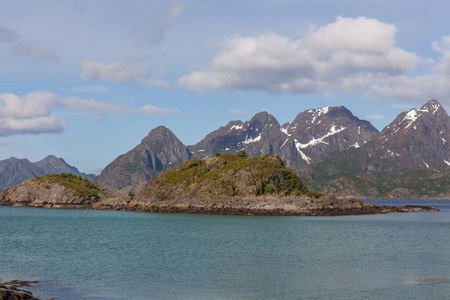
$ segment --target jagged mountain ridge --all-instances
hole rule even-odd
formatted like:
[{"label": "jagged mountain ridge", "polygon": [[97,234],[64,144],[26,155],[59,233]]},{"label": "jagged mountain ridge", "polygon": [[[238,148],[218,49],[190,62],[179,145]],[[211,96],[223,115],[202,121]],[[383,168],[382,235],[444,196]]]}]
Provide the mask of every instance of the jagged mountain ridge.
[{"label": "jagged mountain ridge", "polygon": [[245,150],[249,155],[274,154],[279,155],[290,166],[305,165],[320,161],[334,151],[342,151],[352,147],[359,147],[378,134],[378,130],[367,121],[361,120],[356,117],[345,107],[330,107],[311,109],[299,114],[291,124],[287,123],[281,126],[275,118],[266,112],[257,113],[249,122],[233,121],[206,136],[203,140],[196,144],[188,147],[196,159],[211,156],[216,152],[234,154],[241,150]]},{"label": "jagged mountain ridge", "polygon": [[390,151],[390,157],[404,155],[418,168],[436,170],[440,170],[450,166],[450,128],[450,118],[445,110],[437,100],[433,99],[428,102],[419,109],[411,109],[410,111],[399,114],[395,120],[390,124],[386,126],[377,138],[377,142]]},{"label": "jagged mountain ridge", "polygon": [[[284,136],[281,131],[281,127],[277,120],[271,115],[266,112],[260,112],[254,116],[249,122],[235,121],[231,121],[225,126],[208,134],[203,140],[196,144],[188,147],[192,154],[197,158],[209,157],[217,152],[221,153],[234,154],[241,150],[244,150],[251,155],[260,155],[264,148],[263,152],[271,155],[276,151],[280,149],[282,145]],[[259,148],[254,146],[259,144]]]},{"label": "jagged mountain ridge", "polygon": [[[334,186],[333,191],[337,192],[346,190],[358,194],[365,194],[374,197],[423,197],[433,195],[437,197],[443,197],[447,192],[434,193],[424,187],[422,191],[416,189],[411,183],[416,181],[412,180],[420,175],[424,182],[434,182],[439,178],[435,185],[427,184],[436,188],[444,182],[438,172],[445,171],[450,165],[450,118],[445,110],[437,100],[431,100],[419,109],[412,109],[397,116],[395,120],[385,127],[375,139],[358,149],[351,149],[346,151],[333,153],[322,162],[313,166],[312,175],[308,184],[322,191],[328,187]],[[410,190],[415,190],[414,195]],[[416,173],[421,170],[425,172]]]},{"label": "jagged mountain ridge", "polygon": [[104,186],[126,191],[137,191],[143,187],[149,180],[155,177],[161,172],[192,158],[192,155],[185,145],[167,128],[163,126],[159,126],[151,131],[135,148],[118,157],[103,170],[100,175],[93,179],[94,181]]},{"label": "jagged mountain ridge", "polygon": [[374,138],[379,132],[370,122],[355,117],[348,109],[343,106],[338,107],[328,106],[329,107],[308,110],[299,114],[291,124],[287,123],[283,125],[282,130],[291,138],[285,143],[292,143],[296,151],[307,164],[319,162],[330,154],[336,151],[343,151],[353,147],[358,148],[362,146],[370,140]]},{"label": "jagged mountain ridge", "polygon": [[96,175],[83,173],[76,168],[66,163],[63,158],[58,158],[54,155],[50,155],[40,161],[33,163],[26,159],[20,159],[13,157],[0,161],[0,191],[7,187],[17,185],[21,183],[25,180],[32,177],[48,175],[49,174],[69,173],[91,179]]},{"label": "jagged mountain ridge", "polygon": [[280,125],[276,118],[266,112],[260,112],[247,122],[233,121],[209,134],[197,144],[186,147],[170,130],[163,126],[153,129],[135,148],[120,156],[106,167],[95,180],[99,184],[124,190],[137,192],[150,179],[178,164],[192,158],[212,157],[216,152],[234,154],[243,149],[251,156],[259,156],[263,154],[278,155],[285,161],[287,165],[301,175],[307,185],[318,191],[325,191],[328,183],[334,180],[335,192],[341,188],[346,189],[346,185],[355,185],[357,180],[339,180],[343,176],[376,176],[365,182],[374,182],[382,177],[394,178],[421,169],[432,171],[445,169],[450,161],[448,145],[450,124],[447,113],[437,100],[431,100],[420,109],[414,109],[402,113],[379,133],[368,121],[360,120],[344,107],[328,107],[308,110],[297,115],[293,122]]}]

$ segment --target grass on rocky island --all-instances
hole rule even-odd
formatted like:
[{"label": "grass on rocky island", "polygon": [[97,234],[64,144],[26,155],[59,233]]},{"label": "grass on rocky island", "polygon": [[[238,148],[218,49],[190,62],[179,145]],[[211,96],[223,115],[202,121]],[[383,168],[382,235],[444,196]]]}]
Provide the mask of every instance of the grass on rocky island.
[{"label": "grass on rocky island", "polygon": [[231,154],[222,154],[216,153],[212,158],[206,159],[194,159],[184,162],[177,166],[163,173],[163,175],[155,179],[155,183],[162,186],[168,183],[175,185],[182,183],[188,186],[192,184],[199,184],[213,180],[215,185],[226,185],[231,186],[233,193],[229,196],[235,196],[239,194],[235,187],[237,184],[237,177],[239,173],[251,174],[250,178],[256,182],[257,195],[274,195],[295,196],[306,195],[318,198],[323,194],[309,191],[300,178],[295,172],[286,167],[285,163],[277,156],[273,155],[268,155],[248,157],[246,153],[242,151],[235,155]]},{"label": "grass on rocky island", "polygon": [[85,178],[72,174],[64,173],[59,174],[53,174],[31,178],[41,186],[47,189],[51,189],[51,185],[56,184],[61,185],[69,189],[74,196],[80,197],[84,199],[91,199],[100,200],[100,194],[106,194],[98,185],[92,182]]}]

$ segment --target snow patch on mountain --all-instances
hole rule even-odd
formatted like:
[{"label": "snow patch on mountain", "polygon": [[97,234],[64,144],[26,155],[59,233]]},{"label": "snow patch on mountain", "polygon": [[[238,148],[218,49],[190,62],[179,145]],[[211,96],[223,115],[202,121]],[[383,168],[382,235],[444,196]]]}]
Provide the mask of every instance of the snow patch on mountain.
[{"label": "snow patch on mountain", "polygon": [[302,144],[297,141],[299,140],[294,139],[295,144],[296,148],[302,159],[306,161],[309,165],[311,161],[311,159],[303,153],[300,149]]},{"label": "snow patch on mountain", "polygon": [[282,132],[288,136],[291,136],[290,132],[289,134],[287,128],[280,128],[281,132]]},{"label": "snow patch on mountain", "polygon": [[247,144],[247,145],[251,143],[257,142],[261,140],[261,133],[260,135],[254,138],[248,137],[246,134],[246,139],[241,143],[246,144]]},{"label": "snow patch on mountain", "polygon": [[309,143],[303,144],[299,143],[299,147],[302,149],[322,143],[328,145],[330,145],[326,142],[322,140],[330,136],[338,133],[346,129],[346,127],[342,127],[338,129],[337,130],[335,125],[333,125],[328,133],[321,137],[316,139],[316,138],[312,137],[314,138],[308,142]]},{"label": "snow patch on mountain", "polygon": [[313,119],[311,123],[314,123],[317,117],[321,117],[319,116],[324,115],[328,113],[331,107],[332,106],[326,106],[328,107],[320,108],[316,109],[313,113]]},{"label": "snow patch on mountain", "polygon": [[243,124],[239,125],[233,125],[230,129],[230,131],[235,130],[239,130],[243,129]]}]

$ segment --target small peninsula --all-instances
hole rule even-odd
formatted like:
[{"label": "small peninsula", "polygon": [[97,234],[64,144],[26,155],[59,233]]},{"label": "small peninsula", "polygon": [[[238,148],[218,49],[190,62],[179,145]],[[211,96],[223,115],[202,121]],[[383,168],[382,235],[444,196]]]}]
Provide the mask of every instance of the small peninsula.
[{"label": "small peninsula", "polygon": [[308,190],[298,175],[287,167],[277,155],[266,155],[249,157],[242,151],[235,154],[217,154],[211,157],[189,160],[164,172],[149,182],[136,195],[131,191],[126,194],[103,187],[84,178],[70,174],[56,174],[31,178],[19,185],[5,189],[0,195],[0,205],[24,206],[52,208],[70,208],[157,212],[250,215],[323,216],[370,214],[401,212],[436,211],[435,208],[419,206],[408,206],[400,208],[374,205],[363,203],[363,199],[351,199],[339,200],[333,195],[324,195]]}]

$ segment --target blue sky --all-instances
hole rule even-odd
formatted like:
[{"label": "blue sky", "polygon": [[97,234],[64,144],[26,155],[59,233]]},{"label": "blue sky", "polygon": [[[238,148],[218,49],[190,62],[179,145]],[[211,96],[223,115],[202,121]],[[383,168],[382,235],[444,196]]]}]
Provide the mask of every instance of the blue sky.
[{"label": "blue sky", "polygon": [[19,1],[2,1],[0,12],[0,160],[13,156],[37,161],[52,153],[85,172],[98,172],[119,155],[131,149],[155,127],[164,125],[172,130],[185,145],[195,144],[207,134],[232,120],[249,120],[255,113],[265,110],[274,115],[281,124],[292,121],[298,113],[311,108],[344,105],[360,118],[369,120],[380,130],[404,110],[423,105],[428,100],[436,98],[447,108],[450,104],[450,30],[449,22],[450,4],[444,1],[332,1],[328,0],[294,1],[99,1]]}]

